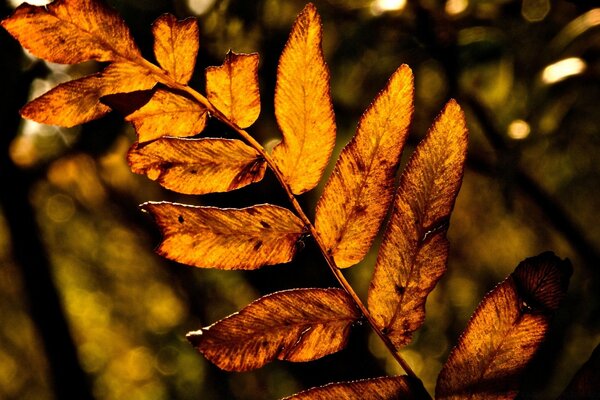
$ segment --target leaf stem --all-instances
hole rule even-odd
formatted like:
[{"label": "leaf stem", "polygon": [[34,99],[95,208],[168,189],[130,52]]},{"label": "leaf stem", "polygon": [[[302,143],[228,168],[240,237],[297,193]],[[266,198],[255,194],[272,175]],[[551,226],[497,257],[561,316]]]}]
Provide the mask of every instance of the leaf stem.
[{"label": "leaf stem", "polygon": [[239,127],[227,118],[224,114],[214,107],[207,98],[189,86],[176,81],[157,66],[142,58],[141,63],[153,73],[164,84],[174,89],[184,91],[205,107],[211,115],[232,129],[260,154],[274,174],[286,193],[289,200],[297,215],[309,230],[337,281],[352,299],[370,325],[408,376],[420,381],[409,365],[400,355],[392,342],[378,327],[373,317],[336,264],[326,247],[314,225],[309,219],[295,197],[278,166],[262,145],[258,142],[247,132]]}]

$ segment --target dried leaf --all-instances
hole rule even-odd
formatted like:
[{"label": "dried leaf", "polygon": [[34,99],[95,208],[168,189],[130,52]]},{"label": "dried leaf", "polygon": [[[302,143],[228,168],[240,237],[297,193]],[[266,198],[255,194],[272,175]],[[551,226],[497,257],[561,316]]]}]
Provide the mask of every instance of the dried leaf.
[{"label": "dried leaf", "polygon": [[183,139],[166,137],[143,145],[135,144],[128,153],[128,160],[133,172],[140,174],[145,174],[151,179],[156,180],[163,186],[176,192],[188,194],[203,194],[215,192],[224,192],[239,188],[261,180],[265,174],[266,163],[256,151],[239,140],[217,139],[210,138],[204,139]]},{"label": "dried leaf", "polygon": [[98,118],[110,112],[110,108],[100,102],[100,97],[117,93],[124,93],[152,88],[157,82],[148,70],[135,64],[127,62],[118,62],[111,64],[99,73],[64,83],[57,86],[46,93],[25,105],[21,110],[22,116],[40,123],[70,127],[78,125]]},{"label": "dried leaf", "polygon": [[579,369],[566,389],[561,395],[558,400],[573,400],[596,399],[600,398],[600,344],[596,346],[596,347],[587,362]]},{"label": "dried leaf", "polygon": [[117,13],[101,2],[93,0],[57,0],[46,6],[34,6],[24,3],[18,7],[10,17],[2,21],[2,26],[10,32],[21,44],[25,48],[35,56],[56,63],[74,64],[90,60],[105,61],[122,61],[122,59],[134,60],[141,57],[127,26]]},{"label": "dried leaf", "polygon": [[438,378],[436,390],[436,399],[512,399],[517,395],[521,374],[543,340],[549,325],[551,315],[557,308],[565,293],[572,270],[570,262],[566,260],[561,260],[552,253],[548,252],[522,261],[514,272],[485,297],[474,313],[458,343],[451,353]]},{"label": "dried leaf", "polygon": [[204,128],[206,124],[207,113],[205,108],[197,102],[187,97],[170,91],[165,89],[157,89],[150,101],[143,106],[126,117],[126,120],[132,122],[138,135],[138,141],[141,143],[156,139],[163,136],[167,136],[186,137],[195,135],[201,132]]},{"label": "dried leaf", "polygon": [[359,262],[367,253],[386,213],[393,196],[394,179],[413,113],[413,79],[411,69],[403,64],[392,76],[387,84],[361,118],[356,134],[351,142],[344,148],[326,185],[322,196],[317,204],[316,217],[316,227],[326,247],[340,268],[349,267]]},{"label": "dried leaf", "polygon": [[318,183],[331,155],[335,142],[336,128],[330,94],[330,83],[329,73],[323,57],[321,45],[322,34],[320,18],[314,5],[309,3],[295,21],[288,40],[280,58],[278,67],[275,97],[275,113],[278,124],[283,135],[283,141],[274,148],[273,157],[294,194],[300,194],[314,188]]},{"label": "dried leaf", "polygon": [[188,340],[209,360],[222,369],[232,371],[246,371],[259,368],[276,359],[298,362],[314,360],[338,351],[345,347],[351,325],[360,318],[360,313],[356,308],[351,298],[342,289],[297,289],[278,292],[260,298],[240,311],[206,328],[188,334]]},{"label": "dried leaf", "polygon": [[260,110],[260,99],[257,73],[259,60],[258,54],[237,54],[229,51],[222,66],[216,67],[210,67],[206,69],[206,86],[207,96],[210,102],[232,122],[241,128],[246,128],[253,124],[259,116]]},{"label": "dried leaf", "polygon": [[421,326],[425,317],[425,303],[427,297],[445,271],[448,253],[448,244],[446,233],[450,216],[462,179],[467,147],[467,130],[463,113],[457,103],[451,100],[439,115],[425,138],[417,147],[401,177],[390,221],[386,228],[370,286],[368,300],[369,308],[377,324],[397,348],[409,343],[413,332]]},{"label": "dried leaf", "polygon": [[296,250],[296,243],[305,230],[302,221],[287,209],[272,205],[259,205],[241,209],[223,209],[212,207],[199,207],[163,202],[147,202],[141,207],[152,214],[163,234],[163,240],[157,250],[162,256],[181,263],[195,266],[223,269],[256,269],[266,265],[272,265],[291,261]]},{"label": "dried leaf", "polygon": [[429,397],[425,392],[421,384],[412,380],[407,376],[397,376],[395,377],[385,377],[348,382],[334,383],[320,387],[311,389],[286,398],[283,400],[327,400],[334,399],[357,400],[369,399],[370,400],[394,400],[398,399],[407,400],[413,400],[428,399]]},{"label": "dried leaf", "polygon": [[154,53],[158,62],[163,69],[178,82],[187,85],[193,74],[199,47],[199,30],[196,18],[188,18],[179,22],[172,14],[165,14],[160,17],[153,23],[152,30],[154,37]]}]

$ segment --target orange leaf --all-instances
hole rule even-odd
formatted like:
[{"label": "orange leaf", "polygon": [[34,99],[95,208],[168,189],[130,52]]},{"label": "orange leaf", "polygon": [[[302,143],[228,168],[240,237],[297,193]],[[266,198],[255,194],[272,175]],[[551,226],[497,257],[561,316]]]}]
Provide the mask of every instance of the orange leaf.
[{"label": "orange leaf", "polygon": [[325,245],[332,255],[340,268],[349,267],[359,262],[367,253],[387,211],[393,195],[394,179],[413,113],[413,79],[411,69],[403,64],[396,71],[372,104],[361,117],[356,134],[350,143],[344,148],[328,181],[316,208],[316,227]]},{"label": "orange leaf", "polygon": [[180,193],[191,194],[203,194],[215,192],[224,192],[239,188],[262,179],[266,168],[265,162],[256,151],[239,140],[215,139],[181,139],[166,137],[143,145],[135,144],[128,153],[128,160],[133,172],[140,174],[146,174],[150,179],[157,180],[162,186]]},{"label": "orange leaf", "polygon": [[201,132],[205,128],[207,115],[204,107],[195,101],[185,96],[174,93],[168,90],[159,88],[153,95],[149,102],[137,110],[127,116],[125,119],[133,124],[138,135],[139,142],[146,142],[164,136],[186,137],[195,135]]},{"label": "orange leaf", "polygon": [[230,51],[227,54],[223,65],[218,67],[210,67],[206,69],[206,90],[209,101],[232,122],[242,129],[248,127],[256,121],[260,112],[260,99],[257,73],[259,60],[258,54],[237,54]]},{"label": "orange leaf", "polygon": [[259,205],[242,209],[223,209],[212,207],[198,207],[162,202],[143,203],[142,208],[153,215],[163,234],[163,241],[156,251],[164,257],[182,263],[199,267],[226,269],[256,269],[263,266],[289,262],[295,254],[297,241],[304,232],[303,222],[287,209],[272,205]]},{"label": "orange leaf", "polygon": [[229,371],[246,371],[259,368],[276,359],[298,362],[311,361],[339,351],[345,347],[351,325],[360,318],[360,313],[354,306],[352,299],[342,289],[295,289],[275,293],[263,297],[250,304],[240,311],[208,327],[187,335],[188,340],[209,360],[220,368]]},{"label": "orange leaf", "polygon": [[110,108],[99,101],[102,96],[119,93],[124,93],[152,88],[156,83],[156,79],[144,68],[130,62],[118,62],[111,64],[99,73],[61,84],[24,106],[21,110],[22,116],[40,123],[70,127],[84,123],[98,118],[109,112]]},{"label": "orange leaf", "polygon": [[326,400],[335,399],[358,400],[366,399],[375,400],[394,400],[398,399],[407,400],[418,400],[431,398],[426,393],[422,385],[418,382],[406,376],[385,377],[370,379],[347,382],[333,383],[320,387],[311,389],[286,398],[283,400]]},{"label": "orange leaf", "polygon": [[320,18],[314,5],[309,3],[295,21],[288,40],[279,61],[275,97],[275,113],[278,124],[283,135],[283,141],[273,149],[273,157],[294,194],[300,194],[309,190],[316,186],[328,162],[335,143],[336,129],[330,94],[330,83],[329,73],[322,54],[321,41],[322,35]]},{"label": "orange leaf", "polygon": [[521,374],[543,340],[549,325],[551,315],[557,308],[565,293],[572,270],[570,262],[566,260],[561,260],[552,253],[548,252],[522,261],[514,272],[485,297],[475,311],[457,345],[451,353],[438,378],[436,390],[436,399],[512,399],[517,395]]},{"label": "orange leaf", "polygon": [[176,17],[170,14],[165,14],[157,19],[153,24],[152,29],[154,37],[154,53],[158,62],[169,75],[178,82],[187,85],[193,74],[199,47],[199,30],[196,18],[188,18],[181,21],[177,21]]},{"label": "orange leaf", "polygon": [[90,60],[105,61],[120,61],[124,58],[130,60],[134,60],[141,57],[127,26],[116,12],[97,0],[57,0],[46,6],[34,6],[24,3],[17,8],[11,16],[2,21],[2,26],[6,29],[29,51],[37,57],[56,63],[74,64]]},{"label": "orange leaf", "polygon": [[600,344],[596,346],[596,347],[587,362],[583,364],[581,368],[577,372],[568,386],[558,399],[559,400],[592,399],[599,398],[600,392]]},{"label": "orange leaf", "polygon": [[425,303],[427,297],[445,271],[448,253],[448,244],[446,233],[450,216],[462,179],[467,147],[467,131],[462,111],[456,102],[451,100],[442,111],[424,139],[417,147],[401,177],[390,221],[387,226],[379,253],[370,287],[368,300],[369,308],[377,324],[397,348],[409,343],[413,332],[421,326],[425,317]]}]

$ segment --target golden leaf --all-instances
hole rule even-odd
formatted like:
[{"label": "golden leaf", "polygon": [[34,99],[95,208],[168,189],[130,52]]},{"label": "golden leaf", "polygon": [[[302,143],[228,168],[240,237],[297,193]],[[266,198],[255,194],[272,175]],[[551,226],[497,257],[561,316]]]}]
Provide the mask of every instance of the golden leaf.
[{"label": "golden leaf", "polygon": [[188,340],[209,360],[220,368],[229,371],[246,371],[259,368],[276,359],[298,362],[314,360],[338,351],[345,347],[351,325],[360,318],[360,313],[355,307],[351,298],[342,289],[295,289],[275,293],[263,297],[250,304],[240,311],[206,328],[187,334]]},{"label": "golden leaf", "polygon": [[196,18],[188,18],[181,21],[177,21],[176,17],[170,14],[165,14],[157,19],[153,24],[152,29],[154,37],[154,54],[160,66],[179,83],[187,84],[191,78],[193,74],[199,47],[199,30]]},{"label": "golden leaf", "polygon": [[227,54],[223,65],[218,67],[210,67],[206,69],[206,88],[208,100],[232,122],[242,129],[248,127],[256,121],[260,112],[260,99],[257,73],[259,60],[258,54],[237,54],[230,51]]},{"label": "golden leaf", "polygon": [[46,93],[25,105],[21,110],[22,116],[40,123],[70,127],[78,125],[98,118],[110,112],[110,108],[100,102],[100,98],[104,96],[119,93],[124,93],[152,88],[158,82],[148,70],[135,64],[127,62],[117,62],[109,65],[102,72],[64,83],[57,86]]},{"label": "golden leaf", "polygon": [[90,60],[105,61],[122,61],[122,59],[134,60],[141,57],[127,26],[117,13],[99,1],[89,0],[57,0],[46,6],[34,6],[24,3],[18,7],[10,17],[2,21],[2,26],[10,32],[29,52],[38,57],[56,63],[74,64]]},{"label": "golden leaf", "polygon": [[413,79],[411,69],[403,64],[395,72],[373,103],[361,117],[356,134],[350,143],[344,148],[326,185],[322,196],[319,200],[316,211],[316,227],[326,247],[340,268],[349,267],[359,262],[367,253],[386,213],[393,196],[394,179],[413,113]]},{"label": "golden leaf", "polygon": [[354,381],[328,384],[324,386],[310,389],[286,398],[283,400],[326,400],[335,399],[358,400],[368,399],[371,400],[417,400],[430,398],[425,393],[423,386],[415,380],[411,380],[408,376],[397,376],[393,377],[385,377]]},{"label": "golden leaf", "polygon": [[369,291],[368,302],[369,308],[377,324],[397,348],[409,343],[413,332],[421,326],[425,317],[425,303],[427,297],[445,271],[448,253],[448,244],[446,233],[450,216],[462,179],[467,148],[467,130],[463,113],[458,104],[452,100],[446,105],[423,140],[416,148],[401,177],[391,217],[384,234]]},{"label": "golden leaf", "polygon": [[217,139],[210,138],[202,139],[183,139],[166,137],[143,145],[137,144],[132,147],[128,154],[128,160],[133,172],[140,174],[145,174],[151,179],[156,180],[163,186],[176,192],[188,194],[203,194],[215,192],[224,192],[239,188],[261,180],[265,174],[266,163],[256,151],[239,140]]},{"label": "golden leaf", "polygon": [[289,262],[295,254],[297,241],[304,232],[303,222],[286,208],[266,204],[240,209],[223,209],[212,207],[199,207],[163,202],[147,202],[141,207],[152,214],[163,234],[163,240],[157,250],[159,254],[169,259],[182,263],[199,267],[226,269],[256,269],[263,266]]},{"label": "golden leaf", "polygon": [[197,102],[183,95],[178,94],[165,89],[158,88],[148,103],[124,118],[132,123],[138,135],[138,139],[140,143],[150,141],[163,136],[167,136],[186,137],[195,135],[201,132],[205,128],[207,118],[206,109]]},{"label": "golden leaf", "polygon": [[330,83],[329,73],[323,57],[321,45],[322,34],[320,18],[314,5],[309,3],[295,21],[288,40],[280,58],[277,73],[275,97],[275,113],[278,124],[283,135],[283,141],[273,149],[273,157],[294,194],[300,194],[313,188],[317,185],[328,162],[335,143],[336,129],[330,94]]},{"label": "golden leaf", "polygon": [[543,340],[546,333],[551,315],[557,308],[565,293],[572,270],[570,262],[566,260],[561,260],[552,253],[548,252],[522,261],[513,273],[486,296],[475,311],[457,345],[451,353],[438,378],[436,390],[436,399],[512,399],[517,395],[521,374]]}]

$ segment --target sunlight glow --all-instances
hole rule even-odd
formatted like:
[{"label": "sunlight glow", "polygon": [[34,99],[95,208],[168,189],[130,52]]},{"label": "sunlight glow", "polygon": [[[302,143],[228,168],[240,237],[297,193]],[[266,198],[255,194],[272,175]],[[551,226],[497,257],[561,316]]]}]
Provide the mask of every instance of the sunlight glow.
[{"label": "sunlight glow", "polygon": [[528,137],[531,131],[530,126],[526,121],[519,119],[515,119],[517,120],[512,121],[509,126],[507,132],[508,136],[513,139],[520,140],[524,139]]},{"label": "sunlight glow", "polygon": [[393,11],[399,11],[403,9],[406,5],[406,0],[374,0],[371,5],[371,11],[374,15],[378,15],[384,12]]},{"label": "sunlight glow", "polygon": [[212,5],[214,4],[215,0],[188,0],[187,3],[190,10],[191,11],[196,15],[201,15],[207,12]]},{"label": "sunlight glow", "polygon": [[563,80],[571,76],[577,75],[585,71],[587,67],[586,62],[577,57],[572,57],[561,60],[546,67],[542,73],[542,81],[547,84],[552,84]]},{"label": "sunlight glow", "polygon": [[27,1],[21,0],[9,0],[8,3],[14,8],[18,7],[20,5],[25,2],[31,5],[38,6],[43,6],[48,4],[52,2],[52,0],[25,0]]},{"label": "sunlight glow", "polygon": [[449,15],[457,15],[465,11],[469,5],[469,1],[467,0],[447,0],[446,4],[445,5],[445,12]]}]

